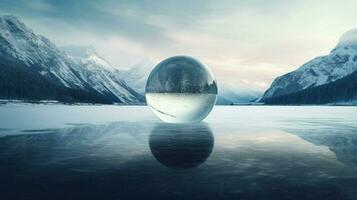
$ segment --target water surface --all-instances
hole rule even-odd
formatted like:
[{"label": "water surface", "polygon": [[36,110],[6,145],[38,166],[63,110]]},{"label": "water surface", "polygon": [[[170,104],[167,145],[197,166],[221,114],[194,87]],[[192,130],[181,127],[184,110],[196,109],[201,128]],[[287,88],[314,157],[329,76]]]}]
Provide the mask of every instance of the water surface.
[{"label": "water surface", "polygon": [[160,123],[150,111],[148,107],[37,105],[26,104],[9,104],[0,106],[0,199],[357,199],[357,107],[279,107],[259,106],[215,107],[204,123],[176,125]]}]

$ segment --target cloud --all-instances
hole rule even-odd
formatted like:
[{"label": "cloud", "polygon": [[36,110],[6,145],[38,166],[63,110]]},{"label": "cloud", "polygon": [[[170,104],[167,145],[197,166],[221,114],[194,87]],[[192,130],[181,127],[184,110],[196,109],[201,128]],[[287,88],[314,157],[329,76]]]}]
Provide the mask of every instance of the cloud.
[{"label": "cloud", "polygon": [[246,80],[262,87],[269,84],[274,77],[290,71],[316,56],[328,53],[336,44],[340,35],[344,32],[357,26],[355,9],[357,2],[349,0],[344,1],[322,0],[313,1],[307,0],[296,1],[274,0],[269,1],[257,0],[244,1],[240,0],[199,0],[191,1],[185,0],[179,1],[175,0],[104,0],[100,1],[80,0],[64,0],[60,1],[50,0],[1,0],[0,5],[0,12],[14,14],[20,16],[23,21],[38,32],[48,37],[59,45],[93,45],[111,62],[117,66],[127,67],[144,58],[149,58],[158,62],[169,56],[178,55],[190,55],[196,57],[211,67],[218,79],[233,82],[240,82]]}]

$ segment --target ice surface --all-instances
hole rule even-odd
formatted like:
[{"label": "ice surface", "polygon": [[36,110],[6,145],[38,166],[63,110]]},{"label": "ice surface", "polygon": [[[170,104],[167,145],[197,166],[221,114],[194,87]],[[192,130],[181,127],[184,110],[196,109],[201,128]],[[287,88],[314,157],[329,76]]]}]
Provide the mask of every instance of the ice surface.
[{"label": "ice surface", "polygon": [[2,199],[70,199],[74,197],[84,199],[356,199],[357,171],[357,107],[345,106],[215,106],[211,113],[202,123],[186,124],[166,124],[157,119],[147,106],[81,106],[18,104],[6,104],[0,106],[0,182]]},{"label": "ice surface", "polygon": [[[9,103],[5,104],[0,104],[0,129],[14,130],[15,131],[27,129],[37,129],[60,128],[71,126],[73,124],[104,124],[118,121],[144,123],[148,122],[155,123],[161,122],[153,115],[148,106],[128,106],[106,105],[70,105],[72,106],[57,104],[50,105],[40,104],[14,103]],[[205,118],[203,122],[209,123],[215,127],[223,127],[228,128],[232,126],[241,128],[248,127],[264,127],[280,129],[291,128],[299,128],[301,125],[308,126],[314,122],[332,122],[350,127],[357,127],[357,106],[215,106],[212,111],[212,114]],[[313,127],[321,128],[318,123]],[[0,132],[4,134],[9,132]]]}]

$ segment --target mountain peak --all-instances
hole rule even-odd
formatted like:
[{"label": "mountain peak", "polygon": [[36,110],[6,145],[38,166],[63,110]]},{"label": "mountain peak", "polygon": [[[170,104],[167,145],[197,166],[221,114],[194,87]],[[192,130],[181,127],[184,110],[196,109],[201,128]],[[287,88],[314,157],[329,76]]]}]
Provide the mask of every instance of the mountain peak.
[{"label": "mountain peak", "polygon": [[23,62],[28,66],[34,63],[36,63],[43,66],[46,65],[44,62],[48,56],[58,53],[55,45],[46,38],[40,35],[36,34],[15,16],[13,15],[0,15],[0,49],[5,53]]},{"label": "mountain peak", "polygon": [[17,32],[21,31],[24,32],[28,32],[26,31],[32,32],[32,30],[28,28],[27,28],[25,24],[19,20],[19,18],[13,15],[0,15],[0,31],[7,30],[11,32]]},{"label": "mountain peak", "polygon": [[67,54],[73,58],[81,60],[84,62],[89,63],[96,66],[100,66],[108,70],[113,70],[114,68],[102,57],[92,45],[84,46],[78,46],[73,45],[69,46],[65,46],[60,48],[65,51]]},{"label": "mountain peak", "polygon": [[330,83],[338,80],[351,74],[357,70],[357,29],[353,29],[348,31],[341,36],[339,42],[331,52],[331,53],[325,56],[320,56],[306,63],[300,67],[298,69],[279,77],[274,80],[271,86],[265,93],[263,99],[268,99],[274,97],[285,95],[301,91],[307,89]]},{"label": "mountain peak", "polygon": [[91,45],[85,46],[81,46],[72,45],[68,46],[62,46],[61,49],[63,50],[71,56],[73,57],[80,58],[88,58],[88,55],[91,54],[97,54],[97,52],[95,48]]},{"label": "mountain peak", "polygon": [[353,28],[355,29],[352,29],[346,32],[340,37],[339,44],[342,43],[353,43],[357,44],[357,28]]},{"label": "mountain peak", "polygon": [[338,49],[349,50],[347,51],[352,50],[357,51],[357,27],[346,32],[341,36],[337,45],[332,51],[333,52],[337,50]]},{"label": "mountain peak", "polygon": [[[100,57],[92,46],[82,48],[82,55],[78,54],[73,56],[68,55],[65,51],[59,50],[55,44],[45,37],[36,34],[16,17],[12,15],[0,16],[0,66],[6,73],[0,81],[4,86],[5,90],[0,90],[0,96],[11,98],[49,98],[64,101],[89,101],[111,103],[109,102],[130,103],[135,103],[139,102],[142,96],[138,94],[123,81],[120,76],[104,59]],[[86,58],[79,58],[84,56]]]},{"label": "mountain peak", "polygon": [[8,21],[19,22],[17,23],[22,23],[17,16],[10,14],[8,15],[1,15],[0,18],[2,18]]},{"label": "mountain peak", "polygon": [[108,70],[113,70],[114,68],[102,57],[93,49],[88,49],[87,51],[87,55],[88,61],[89,61],[98,65],[99,65]]},{"label": "mountain peak", "polygon": [[24,26],[24,24],[20,21],[18,17],[14,15],[0,15],[0,19],[1,19],[8,23],[18,24],[20,26]]}]

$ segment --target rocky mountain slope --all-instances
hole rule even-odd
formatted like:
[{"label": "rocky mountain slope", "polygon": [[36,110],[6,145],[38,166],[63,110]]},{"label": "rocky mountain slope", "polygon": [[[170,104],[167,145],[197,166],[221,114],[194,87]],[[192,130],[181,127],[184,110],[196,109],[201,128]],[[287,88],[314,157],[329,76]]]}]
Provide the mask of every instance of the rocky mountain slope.
[{"label": "rocky mountain slope", "polygon": [[318,57],[306,63],[296,70],[275,79],[269,89],[265,93],[261,101],[268,103],[283,104],[303,104],[307,103],[311,104],[330,103],[345,101],[353,101],[357,92],[356,90],[350,87],[353,82],[355,75],[351,75],[357,70],[357,29],[354,29],[343,34],[337,46],[331,51],[329,55]]},{"label": "rocky mountain slope", "polygon": [[351,74],[347,76],[336,81],[325,84],[318,86],[309,88],[296,92],[269,98],[264,101],[267,104],[285,105],[292,104],[332,104],[351,105],[355,105],[357,102],[357,70]]},{"label": "rocky mountain slope", "polygon": [[92,50],[88,50],[85,57],[70,56],[63,51],[58,49],[51,41],[44,37],[36,34],[30,29],[25,26],[17,17],[10,15],[0,16],[0,99],[50,100],[57,100],[65,102],[79,102],[135,104],[141,101],[142,96],[129,87],[120,77],[119,71],[111,68],[109,64]]}]

